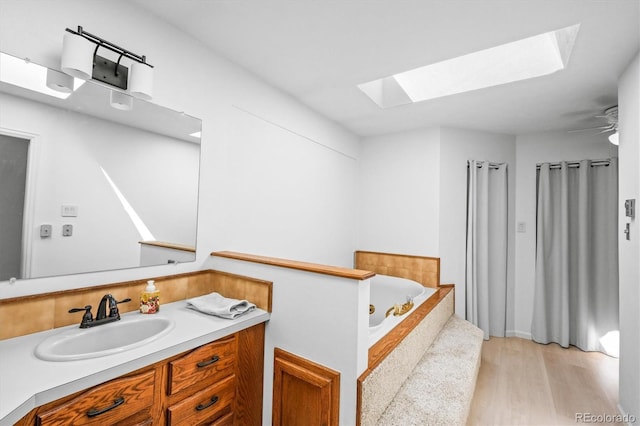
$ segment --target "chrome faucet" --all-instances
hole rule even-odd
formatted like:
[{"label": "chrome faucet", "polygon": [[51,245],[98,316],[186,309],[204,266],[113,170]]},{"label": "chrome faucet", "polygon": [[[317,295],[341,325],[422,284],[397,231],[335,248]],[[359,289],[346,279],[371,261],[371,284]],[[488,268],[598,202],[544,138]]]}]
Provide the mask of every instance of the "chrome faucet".
[{"label": "chrome faucet", "polygon": [[[72,308],[67,312],[72,313],[84,311],[84,314],[79,328],[87,328],[101,325],[119,320],[120,320],[119,308],[116,306],[120,303],[124,303],[132,300],[128,298],[118,301],[110,294],[106,294],[101,299],[95,319],[93,317],[91,312],[92,306],[87,304],[84,308]],[[107,316],[107,305],[108,303],[109,312]]]}]

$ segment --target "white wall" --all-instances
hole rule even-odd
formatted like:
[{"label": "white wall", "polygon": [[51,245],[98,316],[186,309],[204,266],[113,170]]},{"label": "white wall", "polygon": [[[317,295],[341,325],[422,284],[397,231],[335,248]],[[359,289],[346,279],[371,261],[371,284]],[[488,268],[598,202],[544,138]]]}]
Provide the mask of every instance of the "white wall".
[{"label": "white wall", "polygon": [[[464,317],[464,301],[466,228],[466,197],[467,159],[484,159],[496,162],[507,162],[512,168],[515,163],[515,138],[512,136],[449,128],[427,129],[362,139],[359,167],[359,200],[358,249],[441,257],[441,283],[456,283],[456,312]],[[515,169],[510,171],[510,212],[514,210]],[[513,261],[509,261],[509,276],[510,288],[513,282]],[[513,233],[509,237],[513,246]]]},{"label": "white wall", "polygon": [[601,159],[617,156],[617,148],[608,142],[607,135],[589,132],[570,133],[564,132],[543,132],[516,136],[516,222],[524,222],[526,226],[526,233],[516,233],[515,252],[516,283],[514,307],[515,321],[509,334],[527,338],[531,338],[531,327],[535,278],[536,216],[536,164],[544,162],[552,162],[588,159]]},{"label": "white wall", "polygon": [[224,182],[232,182],[232,185],[223,185],[226,190],[224,205],[219,206],[224,216],[222,230],[215,237],[223,239],[225,249],[348,267],[352,266],[355,231],[354,212],[357,204],[354,197],[357,174],[356,159],[353,155],[334,150],[310,140],[303,136],[269,122],[262,118],[235,108],[226,118],[234,124],[231,130],[231,143],[227,146]]},{"label": "white wall", "polygon": [[[0,297],[9,297],[38,292],[183,272],[200,269],[212,251],[231,249],[350,266],[355,245],[355,216],[348,203],[356,192],[356,175],[345,171],[345,163],[357,161],[358,139],[334,123],[309,110],[293,99],[259,80],[246,71],[215,54],[187,35],[127,1],[109,1],[64,0],[53,2],[30,0],[3,0],[0,4],[0,50],[51,67],[59,67],[64,28],[82,25],[86,30],[147,57],[155,67],[155,89],[154,102],[203,119],[198,227],[197,263],[185,264],[34,280],[14,284],[0,283]],[[248,182],[261,182],[263,172],[271,185],[262,186],[260,193],[261,200],[287,200],[296,193],[298,217],[291,213],[292,201],[272,202],[267,209],[257,203],[255,191],[242,195]],[[246,209],[255,209],[253,219],[258,218],[267,229],[255,236],[255,227],[247,226]],[[232,180],[246,164],[256,165],[258,169],[244,170],[254,176],[243,176],[240,182]],[[289,153],[282,144],[285,133],[295,135],[283,143],[296,147]],[[288,175],[287,185],[279,185],[279,175]],[[323,180],[317,188],[308,185],[317,178]],[[262,136],[260,132],[272,126],[280,130],[269,130]],[[322,169],[317,166],[316,158],[321,158]],[[298,230],[305,228],[305,235],[298,235]],[[249,133],[253,140],[243,139]]]},{"label": "white wall", "polygon": [[[467,160],[485,160],[493,162],[506,162],[508,166],[509,228],[508,241],[509,247],[513,247],[514,237],[515,181],[515,140],[514,136],[449,128],[441,128],[440,164],[441,172],[440,176],[439,223],[440,240],[439,255],[441,259],[441,283],[455,283],[456,298],[456,313],[465,318],[465,266],[466,250]],[[507,276],[508,281],[507,298],[512,299],[514,280],[514,259],[509,257]],[[507,329],[512,322],[513,314],[510,308],[513,304],[507,303]],[[510,248],[509,255],[514,252]]]},{"label": "white wall", "polygon": [[620,79],[618,93],[620,142],[619,151],[619,195],[620,213],[619,217],[620,231],[619,247],[620,277],[620,322],[619,403],[623,412],[640,419],[640,243],[639,215],[637,210],[635,219],[630,221],[631,240],[624,239],[622,230],[627,220],[624,215],[624,199],[636,199],[636,210],[640,205],[640,174],[639,170],[640,160],[640,56],[636,55]]},{"label": "white wall", "polygon": [[[197,196],[199,145],[99,119],[21,98],[3,94],[0,100],[0,128],[36,135],[31,144],[38,146],[35,167],[35,181],[30,183],[36,194],[33,207],[29,277],[39,277],[138,266],[140,257],[140,240],[144,238],[138,231],[102,172],[107,173],[157,240],[193,245],[196,240]],[[63,203],[78,206],[78,217],[61,217],[61,207]],[[52,236],[43,239],[39,235],[40,224],[52,224]],[[73,234],[69,237],[62,237],[62,224],[73,224]],[[185,218],[181,222],[174,218]]]},{"label": "white wall", "polygon": [[212,267],[218,270],[247,275],[273,282],[272,315],[266,326],[264,376],[263,424],[271,424],[273,385],[273,355],[275,346],[340,372],[340,425],[356,425],[357,379],[367,367],[368,357],[368,312],[370,280],[360,281],[272,266],[238,261],[219,257],[212,257]]},{"label": "white wall", "polygon": [[439,222],[440,172],[440,132],[438,128],[418,131],[366,138],[361,143],[359,174],[358,249],[364,250],[438,257],[439,237],[438,226]]}]

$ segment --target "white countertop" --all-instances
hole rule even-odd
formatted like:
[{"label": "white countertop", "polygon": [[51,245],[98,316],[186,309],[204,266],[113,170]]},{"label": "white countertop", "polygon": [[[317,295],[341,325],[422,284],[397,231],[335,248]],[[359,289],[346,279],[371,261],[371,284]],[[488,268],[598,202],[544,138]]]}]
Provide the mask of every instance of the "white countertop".
[{"label": "white countertop", "polygon": [[[84,360],[52,362],[38,359],[34,353],[36,346],[47,337],[79,326],[74,325],[0,341],[0,426],[12,425],[34,408],[57,399],[88,388],[213,341],[268,320],[270,313],[257,309],[234,320],[222,319],[197,312],[186,307],[186,300],[162,305],[155,317],[165,317],[175,321],[175,327],[168,334],[140,347],[123,352],[102,357]],[[121,321],[143,315],[136,311],[123,314]],[[109,323],[98,327],[109,327]]]}]

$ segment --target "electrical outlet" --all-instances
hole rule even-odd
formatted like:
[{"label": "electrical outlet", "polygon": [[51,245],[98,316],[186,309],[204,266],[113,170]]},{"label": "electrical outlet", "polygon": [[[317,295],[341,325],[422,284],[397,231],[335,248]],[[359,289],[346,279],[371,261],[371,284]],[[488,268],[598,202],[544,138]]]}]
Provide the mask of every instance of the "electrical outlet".
[{"label": "electrical outlet", "polygon": [[62,235],[65,236],[72,236],[73,230],[73,225],[69,224],[65,224],[62,228]]},{"label": "electrical outlet", "polygon": [[52,225],[48,224],[44,224],[40,226],[40,237],[43,238],[47,238],[51,237],[52,231]]}]

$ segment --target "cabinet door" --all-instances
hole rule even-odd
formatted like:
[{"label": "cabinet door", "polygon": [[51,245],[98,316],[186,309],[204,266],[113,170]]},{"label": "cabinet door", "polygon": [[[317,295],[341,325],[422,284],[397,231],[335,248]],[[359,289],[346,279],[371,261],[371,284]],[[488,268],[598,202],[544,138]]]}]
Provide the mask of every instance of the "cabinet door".
[{"label": "cabinet door", "polygon": [[172,395],[184,389],[201,382],[207,380],[211,382],[219,380],[235,372],[236,360],[237,342],[236,335],[202,346],[180,358],[169,363],[169,383],[168,394]]},{"label": "cabinet door", "polygon": [[306,359],[276,348],[274,355],[273,415],[273,426],[327,426],[338,425],[339,419],[339,394],[340,374],[336,371]]},{"label": "cabinet door", "polygon": [[236,379],[235,375],[232,375],[218,383],[192,395],[168,408],[168,424],[172,426],[185,425],[197,425],[207,421],[212,421],[217,419],[222,416],[233,412],[233,405],[235,394]]},{"label": "cabinet door", "polygon": [[43,426],[72,425],[76,426],[83,425],[102,425],[115,424],[146,410],[151,418],[150,410],[154,399],[155,369],[135,375],[117,379],[97,386],[78,396],[56,407],[37,414],[37,424]]}]

